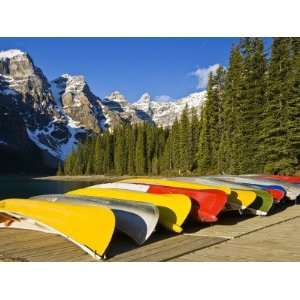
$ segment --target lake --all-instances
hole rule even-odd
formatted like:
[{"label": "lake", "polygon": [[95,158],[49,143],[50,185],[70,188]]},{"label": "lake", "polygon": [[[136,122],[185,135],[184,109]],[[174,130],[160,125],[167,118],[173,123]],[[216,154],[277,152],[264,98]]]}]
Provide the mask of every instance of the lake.
[{"label": "lake", "polygon": [[36,179],[25,177],[10,177],[0,176],[0,199],[10,198],[17,197],[22,198],[26,198],[37,195],[44,194],[55,194],[64,193],[72,190],[81,188],[89,186],[98,183],[100,183],[99,180],[95,181],[72,181],[46,180]]}]

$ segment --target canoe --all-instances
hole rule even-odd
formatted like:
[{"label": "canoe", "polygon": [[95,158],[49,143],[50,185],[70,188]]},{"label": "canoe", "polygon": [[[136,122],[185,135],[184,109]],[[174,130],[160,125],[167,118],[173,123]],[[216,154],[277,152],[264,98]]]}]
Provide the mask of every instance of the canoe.
[{"label": "canoe", "polygon": [[157,206],[159,210],[159,218],[158,223],[160,224],[169,230],[179,233],[182,231],[182,225],[188,216],[191,210],[191,201],[189,197],[182,195],[159,195],[149,194],[141,192],[135,192],[126,190],[108,189],[104,189],[100,188],[96,185],[90,187],[76,190],[66,193],[69,195],[76,195],[96,197],[115,199],[126,201],[151,203]]},{"label": "canoe", "polygon": [[286,194],[286,191],[281,186],[277,185],[271,185],[253,184],[248,184],[244,183],[243,185],[255,188],[255,189],[259,189],[267,191],[271,194],[275,203],[279,203],[282,199],[283,200]]},{"label": "canoe", "polygon": [[200,182],[214,184],[218,185],[221,184],[229,186],[232,192],[230,196],[228,201],[231,202],[233,207],[229,208],[229,210],[233,210],[238,209],[233,205],[236,205],[240,209],[255,215],[266,215],[268,211],[269,211],[273,204],[273,200],[269,193],[264,191],[258,190],[250,187],[246,187],[240,184],[224,181],[221,180],[212,176],[205,177],[188,177],[183,179],[190,180],[194,182]]},{"label": "canoe", "polygon": [[227,196],[225,192],[218,190],[213,189],[209,190],[200,190],[188,189],[158,185],[146,184],[140,184],[117,182],[115,183],[111,183],[96,185],[100,188],[105,188],[122,189],[134,191],[142,191],[147,193],[160,194],[182,194],[188,196],[192,201],[192,207],[190,216],[194,221],[207,222],[217,222],[217,216],[224,208],[226,204],[227,200]]},{"label": "canoe", "polygon": [[152,204],[143,202],[137,202],[133,203],[128,201],[127,202],[114,199],[107,199],[91,197],[78,196],[74,196],[62,194],[52,194],[50,195],[41,195],[32,197],[32,199],[37,199],[55,202],[60,202],[72,204],[77,204],[99,206],[110,208],[113,212],[116,219],[116,228],[127,235],[140,245],[144,243],[150,236],[155,229],[159,216],[158,208]]},{"label": "canoe", "polygon": [[227,184],[232,187],[236,187],[236,188],[249,190],[255,192],[256,196],[255,201],[251,203],[252,204],[247,207],[247,211],[248,211],[255,215],[259,215],[263,216],[267,214],[272,207],[273,205],[273,198],[270,192],[265,191],[261,189],[258,189],[252,186],[247,185],[240,183],[236,183],[229,181],[225,180],[220,176],[209,176],[205,178],[211,178],[212,180],[216,180],[217,182],[221,182],[225,184]]},{"label": "canoe", "polygon": [[197,177],[174,177],[176,178],[172,178],[172,180],[180,180],[181,182],[188,183],[193,184],[191,183],[202,185],[202,184],[207,186],[208,185],[212,188],[217,188],[220,186],[222,186],[230,190],[230,193],[228,199],[229,208],[233,210],[241,210],[245,209],[249,206],[255,201],[256,195],[253,191],[248,190],[239,188],[240,189],[228,187],[230,186],[229,185],[223,182],[217,182],[213,180],[207,178]]},{"label": "canoe", "polygon": [[115,218],[113,213],[110,209],[103,207],[96,207],[84,205],[77,205],[62,203],[55,203],[29,199],[9,199],[0,201],[0,213],[4,213],[12,216],[15,214],[25,218],[32,219],[39,223],[52,229],[52,231],[66,238],[81,248],[86,252],[95,258],[99,259],[103,257],[113,235],[115,227]]},{"label": "canoe", "polygon": [[229,181],[239,183],[257,184],[270,185],[279,185],[283,187],[286,192],[287,197],[291,199],[292,200],[296,200],[297,198],[300,194],[300,188],[297,184],[293,184],[286,182],[282,182],[282,180],[279,184],[279,181],[274,179],[269,179],[261,178],[260,176],[256,175],[247,175],[237,176],[221,175],[223,176],[218,176],[218,178],[220,177]]},{"label": "canoe", "polygon": [[205,184],[200,184],[188,182],[181,181],[181,177],[177,178],[166,179],[150,178],[133,178],[119,181],[126,183],[147,184],[160,185],[172,187],[183,188],[196,190],[200,190],[217,189],[222,191],[229,195],[231,192],[230,188],[221,185],[217,186],[213,186]]},{"label": "canoe", "polygon": [[15,213],[7,212],[9,213],[2,213],[1,211],[0,216],[0,228],[4,228],[23,229],[37,231],[39,231],[47,233],[51,233],[56,234],[57,232],[51,228],[45,225],[40,223],[33,219],[19,215]]},{"label": "canoe", "polygon": [[292,176],[276,175],[260,175],[260,177],[267,179],[273,179],[281,181],[283,181],[296,184],[300,184],[300,176]]}]

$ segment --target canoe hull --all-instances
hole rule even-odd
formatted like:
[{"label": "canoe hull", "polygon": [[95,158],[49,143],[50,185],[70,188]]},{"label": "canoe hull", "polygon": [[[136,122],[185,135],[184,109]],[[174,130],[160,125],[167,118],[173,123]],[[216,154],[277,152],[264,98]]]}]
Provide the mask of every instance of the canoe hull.
[{"label": "canoe hull", "polygon": [[226,193],[220,190],[199,190],[189,189],[159,185],[147,184],[126,183],[120,182],[116,183],[111,183],[98,185],[98,187],[104,188],[127,189],[133,191],[143,191],[147,193],[160,194],[182,194],[188,196],[192,201],[192,207],[190,216],[194,221],[205,222],[217,222],[217,216],[224,208],[227,202],[227,197]]},{"label": "canoe hull", "polygon": [[174,232],[179,233],[182,231],[182,225],[188,216],[191,210],[191,200],[187,196],[181,195],[159,195],[149,194],[142,192],[135,192],[126,190],[112,189],[101,188],[98,184],[87,188],[75,190],[67,193],[67,195],[77,195],[103,198],[116,199],[124,201],[139,202],[143,202],[150,203],[156,206],[159,210],[159,218],[158,222],[165,228]]},{"label": "canoe hull", "polygon": [[270,193],[261,189],[258,189],[250,185],[246,185],[242,183],[239,183],[223,179],[223,176],[211,176],[212,180],[216,180],[218,182],[222,182],[228,184],[229,186],[253,191],[256,195],[256,197],[254,201],[247,207],[247,211],[255,215],[267,215],[267,214],[272,207],[273,205],[273,198]]},{"label": "canoe hull", "polygon": [[[253,191],[245,189],[241,189],[241,187],[237,188],[228,186],[231,192],[229,195],[228,199],[229,209],[232,210],[243,210],[245,209],[249,206],[255,201],[256,195]],[[226,186],[227,183],[221,181],[217,181],[213,179],[204,177],[177,177],[173,179],[180,180],[181,180],[185,182],[189,182],[201,184],[201,183],[205,184],[209,184],[212,188],[220,186]]]},{"label": "canoe hull", "polygon": [[22,229],[27,230],[38,231],[48,233],[57,234],[57,231],[43,224],[36,221],[36,220],[19,215],[15,213],[9,212],[5,212],[7,213],[0,213],[0,228],[4,228]]},{"label": "canoe hull", "polygon": [[233,176],[226,175],[222,176],[219,176],[222,178],[226,180],[226,181],[230,181],[238,183],[244,183],[268,185],[279,185],[283,187],[286,192],[287,197],[291,199],[292,200],[296,200],[297,198],[300,194],[300,188],[298,185],[285,182],[279,182],[278,180],[268,179],[261,178],[260,176],[253,175]]},{"label": "canoe hull", "polygon": [[63,202],[73,204],[77,204],[106,207],[111,209],[115,215],[116,219],[116,228],[124,233],[134,240],[139,245],[144,243],[150,236],[155,229],[159,216],[159,211],[154,205],[147,203],[140,202],[134,203],[109,199],[104,199],[92,197],[77,196],[73,196],[62,194],[53,194],[49,195],[40,195],[31,198],[35,199],[57,202]]},{"label": "canoe hull", "polygon": [[192,182],[186,182],[181,180],[181,178],[168,178],[164,179],[150,178],[131,178],[133,179],[128,179],[120,181],[120,183],[130,183],[155,185],[159,185],[177,188],[191,189],[196,190],[200,190],[217,189],[222,191],[229,195],[231,191],[228,187],[224,186],[221,185],[212,187],[211,185],[194,183]]},{"label": "canoe hull", "polygon": [[268,175],[261,175],[263,176],[259,176],[266,179],[274,179],[280,181],[288,182],[289,183],[300,184],[300,176],[290,176],[276,175],[272,175],[266,176]]},{"label": "canoe hull", "polygon": [[11,214],[21,216],[26,219],[32,219],[41,224],[50,228],[59,234],[72,242],[94,257],[99,259],[104,256],[106,250],[111,240],[115,227],[115,217],[111,210],[103,207],[94,207],[79,205],[74,205],[62,203],[55,203],[29,199],[8,199],[0,201],[0,213]]}]

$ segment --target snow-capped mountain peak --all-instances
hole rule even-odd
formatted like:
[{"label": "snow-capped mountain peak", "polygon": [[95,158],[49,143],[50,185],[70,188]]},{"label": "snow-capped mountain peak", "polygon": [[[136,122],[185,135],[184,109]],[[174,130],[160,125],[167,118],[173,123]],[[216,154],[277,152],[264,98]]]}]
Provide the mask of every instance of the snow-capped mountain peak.
[{"label": "snow-capped mountain peak", "polygon": [[132,105],[137,109],[146,113],[150,115],[152,114],[151,110],[152,102],[151,97],[149,93],[144,93],[137,102],[136,102]]},{"label": "snow-capped mountain peak", "polygon": [[53,84],[53,82],[55,83],[63,89],[64,89],[64,92],[78,93],[82,92],[84,88],[87,84],[84,76],[82,75],[77,75],[63,74],[58,78],[52,81]]},{"label": "snow-capped mountain peak", "polygon": [[177,103],[179,105],[186,105],[191,108],[194,107],[198,106],[202,106],[203,103],[206,99],[207,92],[206,91],[202,91],[200,92],[196,92],[189,95],[178,100]]},{"label": "snow-capped mountain peak", "polygon": [[8,49],[10,50],[1,51],[0,54],[0,60],[10,59],[15,57],[18,56],[26,55],[27,54],[18,49]]},{"label": "snow-capped mountain peak", "polygon": [[121,103],[123,102],[127,103],[127,101],[125,97],[122,93],[118,91],[116,91],[112,92],[109,96],[105,97],[106,101],[108,98],[108,100]]},{"label": "snow-capped mountain peak", "polygon": [[144,93],[136,103],[146,103],[151,102],[151,98],[149,93],[145,92],[147,93]]},{"label": "snow-capped mountain peak", "polygon": [[177,100],[171,101],[153,101],[148,93],[143,94],[137,102],[133,103],[133,107],[140,111],[142,111],[149,116],[157,126],[167,127],[172,125],[176,118],[179,118],[183,111],[186,106],[189,108],[196,108],[199,112],[206,98],[206,91],[202,92],[193,93],[183,98]]}]

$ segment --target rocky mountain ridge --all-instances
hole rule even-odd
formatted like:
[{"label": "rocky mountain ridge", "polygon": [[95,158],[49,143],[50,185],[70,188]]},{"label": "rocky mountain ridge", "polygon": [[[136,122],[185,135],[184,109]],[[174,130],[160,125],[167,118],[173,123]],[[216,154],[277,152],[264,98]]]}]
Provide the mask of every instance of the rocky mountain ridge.
[{"label": "rocky mountain ridge", "polygon": [[54,80],[48,81],[41,69],[36,66],[29,55],[19,50],[0,51],[0,149],[10,147],[20,152],[41,150],[42,156],[48,161],[64,160],[76,144],[90,134],[99,133],[107,129],[112,129],[120,123],[129,123],[150,122],[160,126],[170,126],[181,113],[185,106],[200,108],[205,100],[205,92],[194,93],[176,101],[163,102],[153,101],[148,93],[143,94],[137,102],[131,103],[119,92],[115,91],[110,95],[102,99],[93,94],[84,77],[79,75],[75,76],[65,74]]}]

